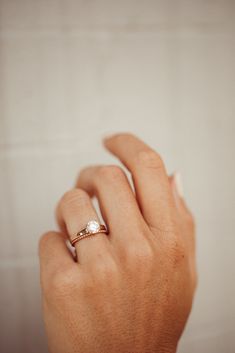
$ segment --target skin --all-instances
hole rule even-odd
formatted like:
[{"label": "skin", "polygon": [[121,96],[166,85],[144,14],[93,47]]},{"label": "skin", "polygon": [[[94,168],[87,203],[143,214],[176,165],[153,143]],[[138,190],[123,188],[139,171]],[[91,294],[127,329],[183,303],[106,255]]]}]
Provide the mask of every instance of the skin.
[{"label": "skin", "polygon": [[[177,181],[174,176],[168,177],[164,164],[160,155],[132,134],[116,134],[104,140],[104,146],[123,163],[132,175],[133,185],[131,185],[123,169],[116,165],[106,166],[101,165],[88,167],[80,172],[75,188],[65,193],[57,205],[56,213],[61,232],[50,231],[42,236],[39,244],[42,295],[44,311],[44,316],[49,348],[52,353],[171,353],[176,352],[177,346],[190,312],[196,285],[194,223],[193,218],[177,188]],[[76,244],[76,258],[66,244],[66,239],[71,238],[92,219],[99,219],[91,200],[93,196],[97,197],[102,216],[110,234],[99,234],[84,239]]]}]

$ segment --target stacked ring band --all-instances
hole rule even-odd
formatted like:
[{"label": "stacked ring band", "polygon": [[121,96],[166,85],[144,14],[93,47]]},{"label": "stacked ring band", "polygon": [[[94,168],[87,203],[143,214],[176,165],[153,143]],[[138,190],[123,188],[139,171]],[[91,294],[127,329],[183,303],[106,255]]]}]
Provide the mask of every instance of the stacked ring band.
[{"label": "stacked ring band", "polygon": [[106,233],[107,235],[107,228],[106,226],[101,224],[97,221],[96,220],[92,220],[87,223],[86,227],[85,227],[79,231],[76,235],[71,241],[71,245],[74,246],[79,241],[87,237],[95,235],[101,233]]}]

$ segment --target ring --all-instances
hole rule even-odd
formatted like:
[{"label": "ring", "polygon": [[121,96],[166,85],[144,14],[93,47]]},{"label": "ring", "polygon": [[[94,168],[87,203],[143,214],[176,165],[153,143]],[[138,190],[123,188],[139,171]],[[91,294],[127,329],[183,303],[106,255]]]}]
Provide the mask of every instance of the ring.
[{"label": "ring", "polygon": [[87,223],[86,227],[85,227],[78,232],[74,238],[70,241],[72,246],[75,246],[76,243],[81,240],[89,236],[91,236],[95,235],[99,233],[106,233],[107,235],[107,228],[106,226],[101,224],[97,221],[96,220],[92,220]]}]

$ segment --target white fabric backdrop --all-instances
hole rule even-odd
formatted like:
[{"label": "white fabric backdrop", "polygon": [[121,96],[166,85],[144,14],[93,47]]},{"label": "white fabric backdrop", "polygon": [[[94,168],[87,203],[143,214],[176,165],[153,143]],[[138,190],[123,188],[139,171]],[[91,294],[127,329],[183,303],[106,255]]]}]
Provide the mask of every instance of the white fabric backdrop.
[{"label": "white fabric backdrop", "polygon": [[109,132],[130,131],[138,134],[160,152],[166,161],[169,173],[178,168],[183,175],[186,198],[196,216],[198,227],[198,252],[199,286],[193,312],[179,348],[179,353],[233,353],[235,349],[235,272],[234,268],[235,228],[234,202],[235,190],[234,141],[235,119],[234,83],[235,41],[235,3],[231,0],[144,0],[89,0],[0,0],[0,182],[1,201],[0,214],[1,240],[0,255],[1,289],[0,302],[1,308],[0,351],[6,353],[18,352],[31,353],[47,352],[41,315],[38,275],[37,242],[41,232],[54,227],[53,210],[57,199],[71,187],[80,168],[87,164],[115,162],[101,147],[100,140],[102,135]]}]

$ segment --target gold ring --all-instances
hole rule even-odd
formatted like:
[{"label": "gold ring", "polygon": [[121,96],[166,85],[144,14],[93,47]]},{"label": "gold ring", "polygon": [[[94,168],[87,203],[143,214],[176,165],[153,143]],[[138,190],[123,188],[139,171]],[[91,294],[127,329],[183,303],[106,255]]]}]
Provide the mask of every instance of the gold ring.
[{"label": "gold ring", "polygon": [[86,227],[85,227],[78,232],[74,238],[70,241],[72,246],[75,246],[76,243],[81,240],[87,237],[95,235],[101,233],[108,233],[107,231],[107,227],[104,225],[95,220],[92,220],[87,223]]}]

